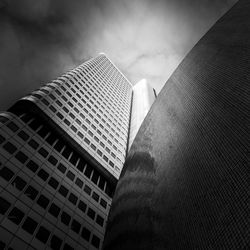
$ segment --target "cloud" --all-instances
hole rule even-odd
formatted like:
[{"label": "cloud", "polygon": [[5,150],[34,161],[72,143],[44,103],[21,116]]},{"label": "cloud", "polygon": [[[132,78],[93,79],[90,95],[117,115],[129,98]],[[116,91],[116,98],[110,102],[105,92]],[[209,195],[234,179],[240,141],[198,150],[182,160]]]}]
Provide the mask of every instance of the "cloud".
[{"label": "cloud", "polygon": [[236,0],[119,0],[41,0],[37,1],[29,0],[0,0],[0,109],[5,109],[17,99],[67,70],[96,55],[100,52],[105,52],[109,57],[124,73],[131,82],[135,83],[142,78],[147,78],[150,84],[159,92],[170,75],[187,53],[208,29]]}]

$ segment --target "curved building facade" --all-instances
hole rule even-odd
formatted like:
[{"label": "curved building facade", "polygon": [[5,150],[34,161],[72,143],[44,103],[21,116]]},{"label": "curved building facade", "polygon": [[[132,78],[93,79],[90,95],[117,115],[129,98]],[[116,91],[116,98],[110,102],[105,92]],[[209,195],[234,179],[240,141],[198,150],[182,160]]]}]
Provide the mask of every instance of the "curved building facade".
[{"label": "curved building facade", "polygon": [[107,227],[104,249],[108,250],[119,249],[151,249],[249,249],[249,159],[247,158],[249,125],[250,45],[249,35],[250,31],[250,2],[246,0],[241,0],[220,19],[194,47],[181,63],[167,82],[154,103],[140,129],[132,145],[115,192]]}]

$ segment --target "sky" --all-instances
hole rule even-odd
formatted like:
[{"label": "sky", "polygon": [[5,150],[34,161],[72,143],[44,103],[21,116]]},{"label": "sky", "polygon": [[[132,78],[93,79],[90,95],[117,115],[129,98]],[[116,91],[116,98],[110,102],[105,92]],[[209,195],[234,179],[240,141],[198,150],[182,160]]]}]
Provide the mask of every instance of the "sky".
[{"label": "sky", "polygon": [[34,0],[0,0],[0,110],[5,110],[18,99],[60,75],[101,52],[105,53],[133,84],[145,77],[149,84],[159,92],[178,65],[189,51],[208,30],[237,0]]}]

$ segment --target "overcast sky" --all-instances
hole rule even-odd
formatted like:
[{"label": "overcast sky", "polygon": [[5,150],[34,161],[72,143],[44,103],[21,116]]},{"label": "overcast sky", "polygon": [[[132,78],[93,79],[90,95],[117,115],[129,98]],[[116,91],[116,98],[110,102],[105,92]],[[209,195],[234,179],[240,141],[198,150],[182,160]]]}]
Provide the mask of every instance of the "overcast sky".
[{"label": "overcast sky", "polygon": [[121,70],[133,84],[142,78],[146,78],[151,85],[158,93],[171,74],[184,57],[220,16],[226,12],[237,0],[0,0],[0,110],[6,110],[14,101],[52,79],[82,62],[96,55],[100,52],[104,52]]}]

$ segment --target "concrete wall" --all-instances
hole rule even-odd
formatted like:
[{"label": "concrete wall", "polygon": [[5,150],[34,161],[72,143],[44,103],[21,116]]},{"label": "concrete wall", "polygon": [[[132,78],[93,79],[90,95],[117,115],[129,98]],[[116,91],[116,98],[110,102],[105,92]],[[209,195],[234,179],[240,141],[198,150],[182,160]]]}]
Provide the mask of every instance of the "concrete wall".
[{"label": "concrete wall", "polygon": [[129,141],[129,150],[131,146],[143,121],[151,107],[156,97],[155,96],[154,89],[147,83],[146,79],[142,79],[133,86],[133,94],[132,111],[130,124]]},{"label": "concrete wall", "polygon": [[227,14],[220,19],[189,53],[168,81],[153,105],[132,146],[121,175],[116,191],[109,219],[104,246],[105,250],[120,249],[144,249],[249,249],[249,173],[247,153],[248,146],[249,121],[246,117],[249,113],[250,57],[250,0],[242,0],[237,3]]}]

